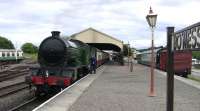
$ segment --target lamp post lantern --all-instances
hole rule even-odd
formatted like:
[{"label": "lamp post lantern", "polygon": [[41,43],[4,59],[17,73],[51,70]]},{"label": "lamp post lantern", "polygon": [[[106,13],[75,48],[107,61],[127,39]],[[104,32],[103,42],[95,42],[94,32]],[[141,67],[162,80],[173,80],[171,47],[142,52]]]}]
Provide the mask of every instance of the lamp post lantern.
[{"label": "lamp post lantern", "polygon": [[149,13],[146,17],[148,23],[150,27],[152,35],[151,44],[151,70],[150,85],[150,90],[149,95],[150,97],[154,97],[155,96],[154,85],[154,67],[155,63],[154,60],[155,62],[154,57],[154,30],[156,25],[157,15],[158,14],[153,14],[152,8],[150,7]]}]

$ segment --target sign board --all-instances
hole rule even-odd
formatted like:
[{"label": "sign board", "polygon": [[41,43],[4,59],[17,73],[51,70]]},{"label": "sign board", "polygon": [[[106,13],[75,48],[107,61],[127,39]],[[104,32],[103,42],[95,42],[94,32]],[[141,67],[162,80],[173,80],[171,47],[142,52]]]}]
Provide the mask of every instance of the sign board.
[{"label": "sign board", "polygon": [[200,22],[198,23],[197,23],[188,27],[185,28],[179,31],[175,32],[174,39],[174,49],[177,50],[196,50],[198,49],[199,51],[200,47]]}]

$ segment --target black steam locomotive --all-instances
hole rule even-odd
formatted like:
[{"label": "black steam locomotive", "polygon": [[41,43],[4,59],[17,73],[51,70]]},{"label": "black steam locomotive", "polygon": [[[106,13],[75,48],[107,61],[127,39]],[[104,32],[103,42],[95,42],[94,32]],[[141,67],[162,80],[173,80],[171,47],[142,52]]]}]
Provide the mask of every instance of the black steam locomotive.
[{"label": "black steam locomotive", "polygon": [[31,70],[31,75],[29,83],[33,84],[36,88],[36,94],[46,93],[47,94],[52,92],[59,91],[65,88],[70,85],[75,81],[87,74],[90,70],[90,61],[91,57],[96,57],[97,61],[97,66],[99,66],[104,63],[109,59],[109,54],[102,51],[94,47],[92,47],[78,40],[76,40],[69,38],[62,38],[59,36],[60,32],[58,31],[52,31],[52,36],[49,37],[43,40],[39,47],[38,60],[39,66],[32,67]]}]

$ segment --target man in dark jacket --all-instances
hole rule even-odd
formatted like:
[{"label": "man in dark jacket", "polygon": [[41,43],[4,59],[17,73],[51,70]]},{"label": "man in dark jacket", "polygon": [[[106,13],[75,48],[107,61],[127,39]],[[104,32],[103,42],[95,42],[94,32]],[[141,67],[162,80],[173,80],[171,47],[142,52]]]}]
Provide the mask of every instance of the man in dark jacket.
[{"label": "man in dark jacket", "polygon": [[91,66],[91,74],[94,70],[94,75],[96,72],[96,63],[97,65],[96,58],[94,57],[91,58],[91,64],[90,62]]}]

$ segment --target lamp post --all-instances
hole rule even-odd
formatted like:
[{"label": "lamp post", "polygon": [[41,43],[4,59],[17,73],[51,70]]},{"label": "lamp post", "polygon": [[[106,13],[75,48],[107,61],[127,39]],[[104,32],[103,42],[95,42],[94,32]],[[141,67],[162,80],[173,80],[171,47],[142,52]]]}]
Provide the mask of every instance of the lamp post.
[{"label": "lamp post", "polygon": [[149,96],[151,97],[155,96],[154,85],[154,64],[155,66],[154,59],[154,30],[156,25],[157,15],[158,14],[153,14],[153,12],[151,8],[151,6],[149,12],[149,13],[146,17],[148,23],[150,27],[152,35],[152,37],[151,42],[152,40],[151,44],[152,42],[151,49],[151,70],[150,85],[150,89]]},{"label": "lamp post", "polygon": [[130,72],[133,72],[133,58],[134,54],[131,49],[132,54],[131,52],[131,61]]},{"label": "lamp post", "polygon": [[130,54],[129,47],[130,47],[129,44],[130,45],[128,40],[128,66],[129,66],[130,59],[129,58],[129,52]]}]

